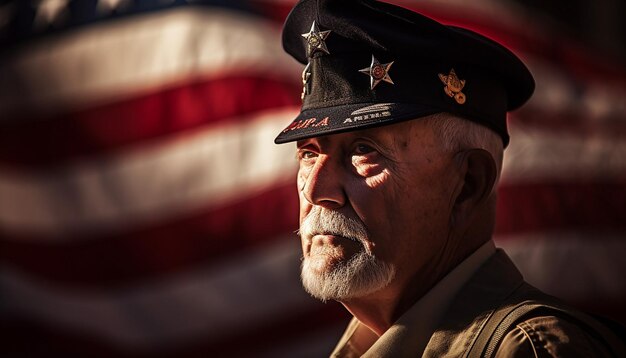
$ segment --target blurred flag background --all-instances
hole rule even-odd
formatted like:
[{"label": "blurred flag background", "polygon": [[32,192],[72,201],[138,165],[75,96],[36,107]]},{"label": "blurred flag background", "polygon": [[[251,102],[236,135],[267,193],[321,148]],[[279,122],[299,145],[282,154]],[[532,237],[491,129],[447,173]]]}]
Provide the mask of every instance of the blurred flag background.
[{"label": "blurred flag background", "polygon": [[[0,357],[76,356],[103,357],[317,357],[329,354],[350,316],[336,303],[322,304],[305,295],[299,284],[300,243],[293,233],[297,226],[296,165],[293,145],[275,146],[272,140],[299,110],[302,66],[281,52],[280,27],[294,0],[207,1],[127,0],[82,0],[2,1],[0,8]],[[447,23],[469,27],[503,43],[525,59],[537,80],[537,90],[529,104],[510,116],[511,143],[506,152],[498,205],[497,244],[508,251],[530,282],[581,307],[626,322],[626,113],[625,26],[619,17],[626,9],[620,0],[543,2],[435,0],[393,1]]]}]

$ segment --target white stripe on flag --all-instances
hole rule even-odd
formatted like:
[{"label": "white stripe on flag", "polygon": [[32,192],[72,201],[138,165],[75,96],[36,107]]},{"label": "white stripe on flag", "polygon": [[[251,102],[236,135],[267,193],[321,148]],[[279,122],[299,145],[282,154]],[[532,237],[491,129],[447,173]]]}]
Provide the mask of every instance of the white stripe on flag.
[{"label": "white stripe on flag", "polygon": [[2,315],[28,318],[72,331],[82,332],[99,337],[104,341],[132,348],[154,348],[206,337],[217,338],[227,336],[253,323],[270,322],[282,319],[311,308],[315,301],[302,290],[299,279],[300,246],[297,240],[289,237],[264,246],[254,252],[239,256],[229,256],[216,268],[205,270],[199,269],[152,283],[139,283],[131,288],[116,291],[96,292],[56,287],[48,282],[34,279],[6,267],[0,269],[0,284],[3,294]]},{"label": "white stripe on flag", "polygon": [[[534,76],[536,83],[535,91],[528,103],[522,110],[537,109],[550,113],[571,114],[590,120],[594,120],[598,126],[604,125],[603,120],[607,119],[614,120],[626,116],[626,82],[617,80],[608,81],[592,78],[583,79],[574,77],[572,73],[568,72],[554,64],[533,56],[522,56]],[[551,119],[547,116],[544,120],[548,123]]]},{"label": "white stripe on flag", "polygon": [[623,276],[626,271],[626,261],[623,256],[626,251],[626,241],[620,232],[613,235],[604,233],[564,233],[541,233],[509,236],[505,237],[496,237],[497,246],[502,247],[516,264],[528,282],[553,295],[573,300],[582,300],[590,298],[590,292],[594,297],[613,298],[626,297],[626,281]]},{"label": "white stripe on flag", "polygon": [[268,22],[242,13],[203,7],[187,7],[100,23],[27,46],[2,62],[0,69],[0,112],[4,121],[11,115],[22,115],[28,111],[49,112],[66,108],[76,109],[106,101],[125,99],[137,92],[148,91],[183,80],[207,79],[227,73],[253,73],[265,76],[285,76],[292,79],[299,78],[298,64],[286,55],[280,46],[279,29]]},{"label": "white stripe on flag", "polygon": [[63,234],[87,232],[111,233],[128,225],[136,225],[178,215],[197,208],[215,207],[259,192],[273,185],[294,181],[297,163],[294,159],[294,148],[290,145],[275,145],[272,140],[295,116],[296,110],[292,108],[257,113],[251,120],[229,121],[227,125],[171,136],[123,153],[115,157],[95,159],[47,172],[13,172],[6,168],[0,168],[0,223],[4,232],[43,234],[47,237],[63,240]]},{"label": "white stripe on flag", "polygon": [[509,130],[511,134],[511,142],[505,153],[502,176],[502,181],[508,184],[553,179],[568,182],[578,179],[601,178],[607,180],[614,178],[623,178],[626,174],[626,138],[620,137],[586,135],[581,133],[560,133],[554,130],[531,127],[525,127],[519,123],[511,123]]}]

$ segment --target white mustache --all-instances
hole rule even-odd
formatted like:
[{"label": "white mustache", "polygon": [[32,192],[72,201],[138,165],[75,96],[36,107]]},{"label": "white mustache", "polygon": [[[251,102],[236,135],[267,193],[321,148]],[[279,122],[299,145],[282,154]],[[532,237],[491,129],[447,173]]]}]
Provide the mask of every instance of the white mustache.
[{"label": "white mustache", "polygon": [[321,207],[315,206],[302,222],[298,233],[301,237],[310,238],[316,235],[330,235],[341,236],[356,242],[360,242],[366,249],[369,254],[368,235],[365,226],[360,220],[350,218],[336,211],[325,209]]}]

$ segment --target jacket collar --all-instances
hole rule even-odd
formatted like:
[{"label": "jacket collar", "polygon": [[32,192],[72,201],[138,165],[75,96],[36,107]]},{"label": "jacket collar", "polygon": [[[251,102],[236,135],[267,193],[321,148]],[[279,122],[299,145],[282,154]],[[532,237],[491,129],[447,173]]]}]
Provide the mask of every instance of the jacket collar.
[{"label": "jacket collar", "polygon": [[[423,350],[425,357],[437,357],[449,354],[456,357],[463,354],[450,354],[454,352],[464,352],[468,341],[468,336],[455,340],[465,329],[475,333],[492,310],[514,291],[523,281],[522,276],[508,257],[502,250],[497,250],[493,256],[493,243],[489,242],[486,248],[477,249],[478,256],[472,255],[467,259],[478,261],[465,266],[467,260],[457,267],[408,311],[364,353],[362,357],[395,357],[414,356]],[[454,287],[449,300],[431,302],[426,306],[448,306],[446,311],[432,317],[440,323],[428,342],[428,336],[436,325],[426,332],[426,339],[419,328],[424,310],[418,308],[424,305],[424,300],[428,301],[430,296],[439,296],[435,293],[443,286],[445,290],[451,274],[453,277],[452,281],[461,281],[461,286]],[[363,330],[369,330],[353,319],[331,356],[336,357],[344,357],[361,356],[356,347],[363,336]],[[459,272],[465,272],[466,276],[459,278]],[[376,338],[364,337],[370,341]]]},{"label": "jacket collar", "polygon": [[457,295],[450,305],[439,326],[432,336],[424,352],[423,357],[462,356],[471,348],[480,329],[494,309],[500,306],[524,282],[521,274],[507,255],[499,248],[496,253],[478,270]]}]

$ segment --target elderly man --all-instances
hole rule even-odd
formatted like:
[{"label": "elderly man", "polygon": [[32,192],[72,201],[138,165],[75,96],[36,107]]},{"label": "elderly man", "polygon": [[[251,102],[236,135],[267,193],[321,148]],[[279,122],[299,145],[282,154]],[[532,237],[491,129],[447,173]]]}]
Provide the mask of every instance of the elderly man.
[{"label": "elderly man", "polygon": [[503,149],[509,143],[505,113],[524,104],[533,92],[535,82],[523,63],[504,47],[473,32],[440,24],[416,13],[392,5],[366,0],[303,0],[296,5],[286,21],[282,40],[286,51],[303,64],[302,113],[275,139],[277,143],[296,141],[299,166],[297,181],[300,197],[300,232],[303,252],[302,281],[306,290],[317,299],[339,301],[355,316],[332,355],[337,357],[472,356],[607,356],[624,354],[611,332],[587,316],[571,310],[526,284],[505,253],[496,249],[491,238],[495,219],[496,188],[502,164]]}]

